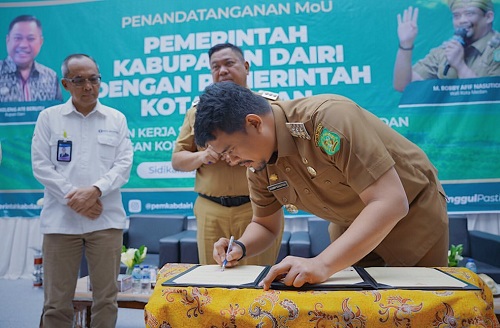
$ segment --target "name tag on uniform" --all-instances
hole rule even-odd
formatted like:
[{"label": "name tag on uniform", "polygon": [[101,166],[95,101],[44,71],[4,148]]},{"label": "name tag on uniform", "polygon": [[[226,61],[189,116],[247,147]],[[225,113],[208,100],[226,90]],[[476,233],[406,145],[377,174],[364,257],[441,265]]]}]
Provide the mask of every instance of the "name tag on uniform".
[{"label": "name tag on uniform", "polygon": [[72,148],[72,141],[68,140],[58,140],[57,145],[57,161],[66,162],[71,162]]},{"label": "name tag on uniform", "polygon": [[275,184],[273,184],[267,187],[268,191],[272,192],[286,188],[288,188],[288,182],[286,181],[282,181]]}]

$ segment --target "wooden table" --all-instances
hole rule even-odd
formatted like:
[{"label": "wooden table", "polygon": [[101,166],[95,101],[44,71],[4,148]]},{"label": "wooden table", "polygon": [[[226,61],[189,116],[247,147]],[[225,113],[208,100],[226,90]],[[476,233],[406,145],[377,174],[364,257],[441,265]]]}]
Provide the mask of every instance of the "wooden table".
[{"label": "wooden table", "polygon": [[[88,276],[78,279],[74,297],[73,300],[73,304],[75,311],[75,321],[76,323],[75,328],[90,327],[92,296],[92,292],[88,290]],[[143,294],[133,294],[131,289],[124,292],[119,292],[117,297],[118,307],[124,308],[143,309],[148,301],[151,295]]]},{"label": "wooden table", "polygon": [[328,291],[303,291],[248,289],[213,288],[195,287],[164,287],[160,283],[190,268],[192,264],[166,264],[159,272],[156,286],[145,309],[145,325],[150,328],[171,327],[281,327],[419,327],[484,327],[499,328],[500,324],[494,313],[494,301],[490,290],[478,276],[465,268],[439,268],[450,274],[479,287],[481,290],[406,290],[402,289],[382,290]]}]

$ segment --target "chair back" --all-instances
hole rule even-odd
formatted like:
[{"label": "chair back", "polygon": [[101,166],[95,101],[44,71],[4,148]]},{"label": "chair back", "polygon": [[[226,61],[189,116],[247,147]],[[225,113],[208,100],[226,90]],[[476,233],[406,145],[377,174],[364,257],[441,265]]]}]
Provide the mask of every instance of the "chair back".
[{"label": "chair back", "polygon": [[449,217],[449,246],[454,245],[463,244],[463,251],[462,256],[467,257],[471,257],[470,246],[470,241],[469,234],[467,226],[467,217]]},{"label": "chair back", "polygon": [[148,249],[148,253],[155,254],[159,254],[159,240],[164,237],[178,233],[186,229],[187,222],[186,221],[188,216],[180,214],[164,214],[160,215],[131,215],[129,218],[128,239],[128,243],[127,247],[132,247],[137,248],[144,244]]},{"label": "chair back", "polygon": [[331,244],[330,237],[328,230],[329,221],[316,217],[308,217],[308,226],[310,238],[311,246],[311,257],[317,256],[320,253],[327,247]]}]

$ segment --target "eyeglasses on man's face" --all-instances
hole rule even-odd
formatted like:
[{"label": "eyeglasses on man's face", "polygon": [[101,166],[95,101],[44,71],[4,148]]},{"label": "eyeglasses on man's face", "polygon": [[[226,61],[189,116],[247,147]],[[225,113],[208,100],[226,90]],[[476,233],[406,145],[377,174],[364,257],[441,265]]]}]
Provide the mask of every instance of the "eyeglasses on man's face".
[{"label": "eyeglasses on man's face", "polygon": [[68,81],[77,86],[83,86],[88,82],[93,85],[98,85],[101,81],[101,76],[91,76],[93,77],[85,78],[80,77],[72,78],[63,78],[67,81]]}]

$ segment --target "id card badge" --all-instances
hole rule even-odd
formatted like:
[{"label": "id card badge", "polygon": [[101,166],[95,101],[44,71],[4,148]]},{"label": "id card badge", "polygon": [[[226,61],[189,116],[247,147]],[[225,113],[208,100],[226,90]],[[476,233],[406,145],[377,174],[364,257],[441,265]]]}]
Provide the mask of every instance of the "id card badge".
[{"label": "id card badge", "polygon": [[57,161],[65,162],[69,162],[71,161],[72,147],[72,141],[68,140],[58,140],[57,147]]}]

